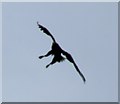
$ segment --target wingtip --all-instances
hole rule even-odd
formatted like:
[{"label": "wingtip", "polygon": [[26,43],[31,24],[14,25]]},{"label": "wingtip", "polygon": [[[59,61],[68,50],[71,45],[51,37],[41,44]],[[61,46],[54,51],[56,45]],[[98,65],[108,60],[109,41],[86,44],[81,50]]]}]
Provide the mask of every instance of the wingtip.
[{"label": "wingtip", "polygon": [[85,85],[86,81],[86,80],[84,79],[83,81]]}]

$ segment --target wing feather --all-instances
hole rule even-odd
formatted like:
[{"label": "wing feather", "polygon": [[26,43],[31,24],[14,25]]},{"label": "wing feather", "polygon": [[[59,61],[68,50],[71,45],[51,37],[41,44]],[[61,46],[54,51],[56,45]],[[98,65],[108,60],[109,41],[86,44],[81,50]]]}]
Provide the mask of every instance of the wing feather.
[{"label": "wing feather", "polygon": [[46,34],[51,37],[54,42],[55,42],[55,40],[51,33],[50,33],[48,29],[41,25],[37,22],[37,24],[41,31],[42,31]]},{"label": "wing feather", "polygon": [[76,70],[82,78],[85,83],[86,80],[84,76],[79,69],[71,55],[67,52],[66,51],[62,51],[63,55],[65,55],[68,60],[72,63],[73,63],[74,66]]}]

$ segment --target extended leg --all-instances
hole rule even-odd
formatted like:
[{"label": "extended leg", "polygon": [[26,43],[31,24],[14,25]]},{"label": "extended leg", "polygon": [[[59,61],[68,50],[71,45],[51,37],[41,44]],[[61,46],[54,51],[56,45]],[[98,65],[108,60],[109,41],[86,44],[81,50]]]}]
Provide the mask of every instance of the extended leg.
[{"label": "extended leg", "polygon": [[43,59],[41,58],[46,57],[52,54],[52,50],[50,51],[45,55],[39,56],[39,59]]},{"label": "extended leg", "polygon": [[46,64],[46,68],[50,67],[48,66],[51,65],[57,62],[56,58],[54,57],[52,61],[52,62],[47,65]]}]

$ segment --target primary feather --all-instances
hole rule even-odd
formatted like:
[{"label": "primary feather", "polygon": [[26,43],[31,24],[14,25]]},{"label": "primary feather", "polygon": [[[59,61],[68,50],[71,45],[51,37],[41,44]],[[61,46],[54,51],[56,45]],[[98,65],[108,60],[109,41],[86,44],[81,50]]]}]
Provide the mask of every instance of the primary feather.
[{"label": "primary feather", "polygon": [[46,34],[52,38],[53,42],[55,42],[55,40],[51,33],[46,29],[48,28],[45,28],[45,27],[41,25],[37,22],[37,24],[41,31],[42,31]]}]

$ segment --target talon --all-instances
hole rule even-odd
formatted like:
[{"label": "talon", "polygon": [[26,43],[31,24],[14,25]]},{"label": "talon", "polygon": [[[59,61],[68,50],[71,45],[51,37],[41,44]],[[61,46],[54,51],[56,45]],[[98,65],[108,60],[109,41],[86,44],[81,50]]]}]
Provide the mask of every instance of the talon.
[{"label": "talon", "polygon": [[39,59],[43,58],[43,56],[39,56]]},{"label": "talon", "polygon": [[48,65],[45,67],[48,68],[50,66]]}]

